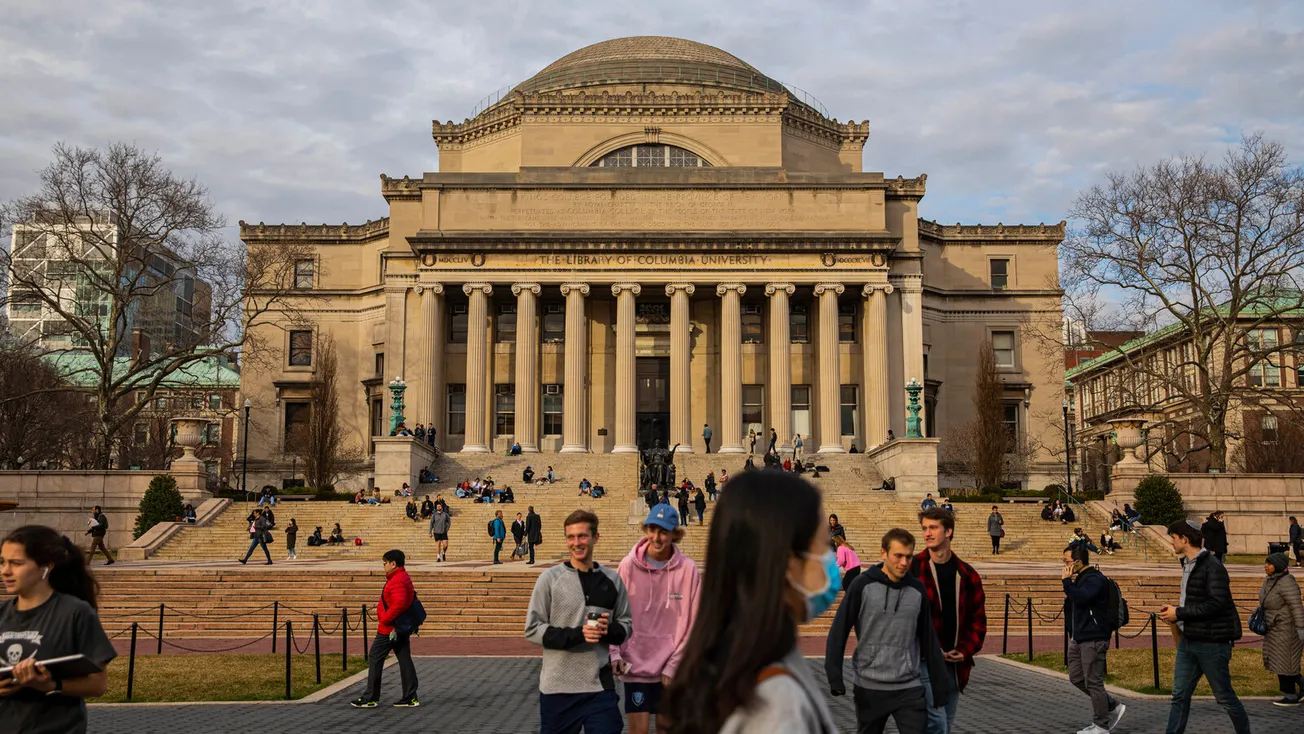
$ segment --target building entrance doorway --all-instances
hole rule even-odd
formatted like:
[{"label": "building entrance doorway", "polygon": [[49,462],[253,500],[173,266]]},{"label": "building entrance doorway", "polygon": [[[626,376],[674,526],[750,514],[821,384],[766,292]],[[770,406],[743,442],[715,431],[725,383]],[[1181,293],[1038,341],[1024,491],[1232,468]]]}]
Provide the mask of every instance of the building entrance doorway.
[{"label": "building entrance doorway", "polygon": [[669,435],[669,381],[670,361],[668,357],[642,357],[636,359],[636,441],[639,448],[644,449],[651,447],[655,441],[660,441],[663,447],[668,447]]}]

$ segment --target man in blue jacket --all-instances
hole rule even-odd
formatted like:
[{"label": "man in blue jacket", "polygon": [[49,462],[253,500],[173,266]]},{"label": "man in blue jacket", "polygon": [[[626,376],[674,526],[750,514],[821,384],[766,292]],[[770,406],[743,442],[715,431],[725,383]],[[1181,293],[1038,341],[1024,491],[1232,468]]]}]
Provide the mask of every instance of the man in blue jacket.
[{"label": "man in blue jacket", "polygon": [[494,544],[494,554],[493,563],[501,566],[502,562],[499,558],[500,553],[507,533],[505,524],[502,518],[502,511],[500,510],[495,512],[495,518],[492,524],[492,530],[491,534]]},{"label": "man in blue jacket", "polygon": [[1109,581],[1099,570],[1090,565],[1090,551],[1083,543],[1072,543],[1063,553],[1062,585],[1069,605],[1072,633],[1068,648],[1068,671],[1072,684],[1092,699],[1093,723],[1078,734],[1106,734],[1115,727],[1127,708],[1112,698],[1105,689],[1106,656],[1112,631],[1108,621]]}]

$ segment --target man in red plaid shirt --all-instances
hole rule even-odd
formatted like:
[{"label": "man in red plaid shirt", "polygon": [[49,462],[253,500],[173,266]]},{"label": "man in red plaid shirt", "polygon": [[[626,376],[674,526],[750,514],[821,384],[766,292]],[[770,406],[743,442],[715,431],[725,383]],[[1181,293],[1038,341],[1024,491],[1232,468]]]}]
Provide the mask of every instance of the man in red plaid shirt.
[{"label": "man in red plaid shirt", "polygon": [[[966,686],[975,656],[982,648],[986,633],[985,597],[981,577],[972,567],[957,557],[951,550],[951,540],[954,530],[954,519],[949,511],[935,507],[918,513],[926,549],[914,557],[910,571],[923,583],[931,608],[931,616],[956,695],[951,695],[945,708],[934,708],[931,698],[927,701],[929,734],[948,734],[953,730],[960,692]],[[926,692],[931,692],[926,670],[921,672]]]}]

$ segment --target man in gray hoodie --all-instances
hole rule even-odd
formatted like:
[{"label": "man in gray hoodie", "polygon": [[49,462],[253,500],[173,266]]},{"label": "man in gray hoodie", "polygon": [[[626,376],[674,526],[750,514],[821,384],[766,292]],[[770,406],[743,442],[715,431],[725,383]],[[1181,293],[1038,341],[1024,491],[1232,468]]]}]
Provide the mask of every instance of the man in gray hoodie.
[{"label": "man in gray hoodie", "polygon": [[540,733],[585,731],[594,734],[617,734],[624,729],[609,654],[609,646],[623,644],[632,633],[632,618],[627,591],[616,570],[600,566],[593,559],[593,548],[598,539],[598,517],[587,510],[575,510],[564,522],[569,560],[542,572],[534,587],[529,604],[525,628],[526,640],[544,647],[540,681]]},{"label": "man in gray hoodie", "polygon": [[902,734],[924,734],[927,726],[927,704],[920,676],[921,665],[927,667],[935,707],[945,707],[951,694],[950,680],[931,619],[930,607],[923,584],[908,572],[915,544],[914,537],[903,528],[890,529],[882,538],[882,563],[863,572],[850,584],[827,637],[825,666],[832,696],[844,695],[843,661],[846,642],[853,627],[857,635],[857,647],[853,654],[854,698],[859,733],[882,733],[890,715]]}]

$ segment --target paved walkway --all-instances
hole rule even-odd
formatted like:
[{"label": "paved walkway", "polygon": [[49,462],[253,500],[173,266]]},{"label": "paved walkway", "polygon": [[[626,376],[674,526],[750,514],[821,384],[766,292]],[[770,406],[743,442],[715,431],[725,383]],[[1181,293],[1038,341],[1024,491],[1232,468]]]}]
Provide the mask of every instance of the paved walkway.
[{"label": "paved walkway", "polygon": [[[538,658],[418,658],[422,708],[396,709],[386,706],[373,710],[354,710],[345,703],[360,694],[361,683],[317,704],[131,706],[92,706],[89,730],[105,734],[192,731],[217,732],[319,732],[380,731],[396,734],[403,732],[472,732],[514,734],[538,730],[537,705]],[[1075,732],[1089,724],[1089,700],[1065,681],[980,658],[969,688],[962,699],[956,727],[960,733],[1005,734],[1012,732]],[[1304,709],[1280,709],[1260,700],[1246,702],[1256,734],[1293,733],[1304,731]],[[1128,713],[1115,731],[1123,734],[1163,732],[1168,710],[1168,701],[1127,699]],[[1210,734],[1230,731],[1230,721],[1213,701],[1198,701],[1193,704],[1188,734]],[[830,699],[841,732],[855,732],[854,712],[847,697]],[[392,667],[386,671],[385,703],[398,697],[398,671]],[[823,681],[822,666],[815,664],[817,676]]]}]

